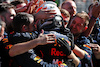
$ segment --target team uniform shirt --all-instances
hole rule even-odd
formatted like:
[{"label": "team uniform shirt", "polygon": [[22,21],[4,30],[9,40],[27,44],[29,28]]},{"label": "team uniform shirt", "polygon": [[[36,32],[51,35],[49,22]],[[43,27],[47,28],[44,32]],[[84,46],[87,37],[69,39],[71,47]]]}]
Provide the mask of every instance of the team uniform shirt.
[{"label": "team uniform shirt", "polygon": [[12,67],[12,59],[9,55],[9,50],[12,46],[13,45],[9,44],[8,39],[8,35],[5,31],[4,33],[4,37],[0,42],[0,50],[1,62],[1,66],[0,67]]},{"label": "team uniform shirt", "polygon": [[82,67],[92,67],[92,65],[93,67],[91,58],[92,56],[92,51],[90,47],[90,46],[89,42],[90,43],[89,39],[88,39],[84,36],[80,36],[76,41],[75,39],[75,43],[77,46],[85,51],[85,55],[83,59],[81,59]]},{"label": "team uniform shirt", "polygon": [[[31,48],[28,52],[18,55],[14,57],[14,61],[16,62],[18,66],[25,67],[41,67],[41,65],[40,64],[36,64],[38,63],[32,59],[31,58],[32,52],[34,52],[33,48],[32,50]],[[10,36],[7,38],[9,38],[9,42],[14,45],[14,44],[19,43],[26,42],[31,40],[37,37],[37,35],[33,33],[27,33],[29,32],[24,33],[20,33],[16,32],[15,34],[15,32],[8,35]],[[35,56],[37,55],[35,54],[34,54]]]},{"label": "team uniform shirt", "polygon": [[96,67],[100,67],[100,59],[96,59],[93,53],[92,57],[93,61],[93,66]]},{"label": "team uniform shirt", "polygon": [[[52,67],[58,67],[60,66],[65,67],[69,67],[67,66],[72,67],[74,67],[74,64],[72,63],[72,59],[68,59],[67,56],[70,54],[68,53],[67,52],[66,47],[62,46],[60,45],[62,44],[58,44],[56,40],[56,43],[52,44],[42,45],[42,46],[40,45],[33,49],[31,49],[27,52],[23,54],[19,55],[18,55],[14,57],[17,62],[19,66],[24,67],[49,67],[47,66]],[[9,39],[10,43],[14,44],[17,43],[25,42],[33,39],[37,37],[37,35],[33,33],[14,33],[9,35]],[[67,42],[70,49],[71,49],[71,45],[70,41],[69,41],[67,36],[56,32],[54,31],[48,32],[48,31],[46,32],[45,30],[45,34],[50,33],[52,33],[56,35],[56,38],[64,38]],[[73,64],[70,64],[71,63]],[[72,66],[69,66],[70,65]]]},{"label": "team uniform shirt", "polygon": [[[49,67],[47,66],[53,67],[57,67],[61,66],[64,67],[68,67],[67,63],[68,59],[67,56],[70,55],[66,52],[67,50],[68,49],[64,46],[60,46],[62,45],[60,43],[59,45],[55,39],[56,43],[52,44],[40,45],[35,48],[35,50],[36,54],[42,58],[44,62],[47,62],[43,64],[42,63],[43,67]],[[44,33],[46,34],[51,33],[55,35],[57,40],[59,38],[64,38],[68,44],[65,45],[69,45],[70,50],[71,48],[71,42],[69,41],[67,36],[54,31],[45,31]],[[34,58],[33,57],[33,59],[34,59]],[[40,63],[41,63],[41,62],[40,61]],[[69,65],[69,67],[70,67],[70,66]]]}]

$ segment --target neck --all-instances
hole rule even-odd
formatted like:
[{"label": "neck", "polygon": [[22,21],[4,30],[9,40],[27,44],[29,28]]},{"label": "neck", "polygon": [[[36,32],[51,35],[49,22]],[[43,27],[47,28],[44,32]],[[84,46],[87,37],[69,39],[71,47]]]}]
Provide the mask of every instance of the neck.
[{"label": "neck", "polygon": [[78,40],[76,39],[81,35],[79,34],[74,34],[74,40]]}]

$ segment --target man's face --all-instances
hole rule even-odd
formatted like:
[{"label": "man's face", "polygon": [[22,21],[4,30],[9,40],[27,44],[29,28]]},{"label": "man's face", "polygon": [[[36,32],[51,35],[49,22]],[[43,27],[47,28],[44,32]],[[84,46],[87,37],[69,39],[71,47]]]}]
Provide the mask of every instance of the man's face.
[{"label": "man's face", "polygon": [[72,1],[70,1],[66,3],[61,7],[64,9],[66,9],[70,14],[72,18],[76,13],[76,4]]},{"label": "man's face", "polygon": [[84,24],[85,21],[81,18],[77,17],[74,17],[71,21],[70,27],[69,27],[72,33],[75,35],[82,33],[84,30],[85,29]]},{"label": "man's face", "polygon": [[5,18],[6,25],[8,26],[12,23],[13,19],[16,14],[14,9],[12,8],[10,9],[7,10],[9,11],[5,14],[4,18]]},{"label": "man's face", "polygon": [[33,32],[35,29],[33,25],[34,24],[34,20],[31,16],[30,18],[30,22],[32,23],[30,23],[28,28],[28,32]]}]

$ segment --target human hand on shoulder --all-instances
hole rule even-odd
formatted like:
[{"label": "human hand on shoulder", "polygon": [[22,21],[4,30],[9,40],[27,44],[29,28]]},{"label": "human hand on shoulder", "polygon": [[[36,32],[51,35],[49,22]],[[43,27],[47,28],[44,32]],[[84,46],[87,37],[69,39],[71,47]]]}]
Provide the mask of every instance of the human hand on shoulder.
[{"label": "human hand on shoulder", "polygon": [[53,34],[44,34],[44,31],[42,29],[42,34],[41,32],[38,38],[39,42],[37,42],[41,45],[49,44],[54,43],[55,43],[55,35]]},{"label": "human hand on shoulder", "polygon": [[35,0],[31,1],[25,6],[15,9],[16,13],[21,12],[26,12],[30,14],[34,13],[36,8],[37,8],[37,5],[36,4],[38,0]]},{"label": "human hand on shoulder", "polygon": [[[38,19],[44,19],[53,18],[56,13],[55,10],[47,10],[47,8],[42,8],[42,9],[38,11],[35,15],[35,18]],[[40,16],[41,16],[41,17],[40,18]]]}]

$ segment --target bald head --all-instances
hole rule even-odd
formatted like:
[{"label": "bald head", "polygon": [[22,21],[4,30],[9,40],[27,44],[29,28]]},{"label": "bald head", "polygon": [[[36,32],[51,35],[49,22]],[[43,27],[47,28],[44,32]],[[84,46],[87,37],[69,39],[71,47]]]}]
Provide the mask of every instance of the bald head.
[{"label": "bald head", "polygon": [[76,5],[74,1],[66,0],[68,1],[64,1],[61,6],[61,8],[66,9],[70,14],[72,18],[76,13]]}]

